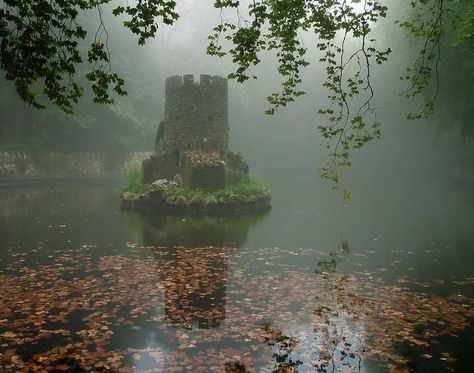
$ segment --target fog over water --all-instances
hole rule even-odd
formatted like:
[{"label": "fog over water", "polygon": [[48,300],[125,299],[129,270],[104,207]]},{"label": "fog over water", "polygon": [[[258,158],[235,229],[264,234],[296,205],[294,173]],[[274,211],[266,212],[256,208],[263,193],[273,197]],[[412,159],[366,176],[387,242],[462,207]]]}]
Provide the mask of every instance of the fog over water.
[{"label": "fog over water", "polygon": [[[469,349],[473,341],[472,314],[474,291],[474,146],[472,121],[463,122],[449,111],[451,82],[440,80],[440,89],[449,92],[440,96],[434,116],[421,120],[406,120],[402,114],[420,109],[420,100],[399,97],[406,85],[399,78],[416,53],[411,39],[392,23],[407,10],[402,5],[398,14],[392,11],[385,22],[375,25],[379,44],[390,42],[392,56],[384,66],[374,66],[371,74],[377,118],[381,123],[382,138],[351,152],[352,165],[340,171],[342,185],[352,196],[344,200],[331,182],[321,179],[319,169],[325,165],[329,154],[316,127],[322,122],[317,110],[328,105],[324,67],[317,62],[316,40],[310,33],[300,35],[309,50],[311,64],[302,73],[304,95],[273,115],[265,115],[266,97],[281,88],[274,55],[262,54],[260,64],[251,71],[259,78],[242,84],[229,80],[230,149],[243,153],[251,169],[272,191],[272,210],[259,216],[229,217],[178,216],[159,213],[143,214],[120,209],[121,175],[107,173],[86,177],[20,177],[0,177],[0,277],[7,284],[0,299],[0,349],[31,362],[39,356],[61,356],[63,345],[77,343],[83,349],[98,345],[104,356],[125,356],[120,362],[139,371],[206,371],[206,365],[216,367],[236,356],[260,372],[274,372],[278,343],[272,345],[258,333],[267,324],[300,342],[288,355],[302,360],[297,372],[312,372],[322,355],[314,355],[315,346],[322,345],[315,303],[331,293],[338,307],[330,319],[337,329],[350,330],[356,357],[349,358],[349,365],[368,372],[384,371],[375,356],[357,355],[362,333],[371,330],[378,339],[382,335],[398,336],[397,328],[420,338],[413,342],[406,335],[390,343],[407,361],[411,371],[473,370]],[[77,115],[84,130],[99,146],[102,141],[128,153],[152,151],[158,126],[164,117],[165,79],[171,75],[202,74],[225,76],[233,71],[232,60],[205,55],[209,34],[221,18],[210,2],[188,0],[176,2],[180,18],[174,26],[164,26],[158,36],[143,47],[110,16],[106,16],[113,67],[124,77],[130,95],[118,99],[115,106],[98,108],[84,97]],[[37,140],[52,128],[47,126],[73,119],[54,112],[48,120],[19,101],[13,110],[31,119]],[[367,304],[379,297],[382,316],[373,325],[367,315],[351,325],[355,295],[368,298]],[[36,311],[54,315],[42,321],[32,316],[41,328],[68,330],[45,337],[25,320]],[[422,325],[451,325],[448,333],[429,334]],[[63,146],[74,146],[75,138],[73,125],[64,136]],[[27,346],[11,339],[7,333],[18,333],[18,338],[31,338],[36,342]],[[4,100],[0,104],[0,119],[10,116]],[[0,143],[10,141],[4,126],[0,126]],[[335,290],[348,289],[344,302],[334,295]],[[128,145],[123,127],[138,138]],[[81,356],[81,365],[92,366],[97,360]],[[92,30],[98,21],[91,15],[84,16]],[[5,83],[6,97],[14,97],[12,86]],[[95,334],[91,331],[111,329],[116,334]],[[419,342],[424,331],[431,344]],[[402,317],[389,317],[406,311],[408,322]],[[62,286],[65,295],[51,294]],[[12,304],[8,297],[18,297],[20,301]],[[48,302],[57,302],[57,308],[48,308]],[[443,70],[451,67],[448,55]],[[89,130],[103,125],[104,131]]]}]

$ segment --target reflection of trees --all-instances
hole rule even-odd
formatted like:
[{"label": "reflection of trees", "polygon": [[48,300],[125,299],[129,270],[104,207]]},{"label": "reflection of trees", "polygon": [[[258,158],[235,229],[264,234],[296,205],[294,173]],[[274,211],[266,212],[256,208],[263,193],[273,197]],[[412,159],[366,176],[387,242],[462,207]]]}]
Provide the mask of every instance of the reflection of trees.
[{"label": "reflection of trees", "polygon": [[241,245],[246,241],[249,227],[259,222],[266,215],[254,216],[251,215],[239,217],[210,217],[206,216],[196,217],[188,216],[188,217],[153,215],[143,216],[143,240],[145,245],[170,246],[176,246],[180,245],[188,247],[217,246],[228,246],[237,247]]},{"label": "reflection of trees", "polygon": [[[263,323],[261,326],[261,340],[271,348],[272,354],[272,360],[271,364],[273,365],[271,372],[276,373],[298,373],[297,367],[303,364],[301,360],[294,358],[293,353],[298,344],[298,340],[282,333],[282,331],[276,328],[270,323]],[[250,368],[248,362],[237,360],[235,356],[233,361],[229,361],[225,363],[225,373],[249,373],[255,371]]]},{"label": "reflection of trees", "polygon": [[228,249],[214,247],[189,249],[182,246],[170,249],[160,249],[156,253],[158,259],[164,260],[161,272],[161,276],[165,289],[165,311],[166,321],[173,325],[188,328],[206,328],[219,326],[225,320],[226,291],[228,276],[227,266],[228,256]]},{"label": "reflection of trees", "polygon": [[349,369],[360,372],[362,359],[360,355],[364,352],[363,342],[364,330],[358,326],[357,322],[361,305],[365,302],[351,291],[350,279],[346,276],[337,274],[337,262],[351,251],[347,240],[342,240],[339,248],[329,253],[329,259],[321,260],[317,263],[316,274],[321,274],[327,281],[326,285],[325,296],[318,300],[318,304],[314,311],[317,322],[314,331],[318,338],[319,343],[318,354],[318,360],[314,365],[318,372],[334,371],[338,369]]},{"label": "reflection of trees", "polygon": [[[56,246],[64,242],[64,237],[57,228],[66,223],[68,239],[74,242],[82,242],[85,236],[84,232],[87,232],[87,238],[96,241],[103,240],[110,243],[110,232],[116,232],[116,221],[110,218],[108,213],[116,206],[117,196],[111,192],[111,186],[106,184],[94,184],[92,179],[86,187],[84,183],[77,185],[75,180],[52,181],[46,179],[42,181],[21,184],[25,188],[0,189],[0,245],[14,245],[26,250],[30,247],[44,241],[47,235],[50,246]],[[50,183],[57,185],[49,187]]]},{"label": "reflection of trees", "polygon": [[341,246],[337,249],[329,253],[330,258],[328,259],[318,261],[316,270],[315,271],[316,274],[320,274],[335,273],[337,269],[337,264],[338,260],[346,254],[350,253],[350,248],[348,243],[345,239],[341,241]]},{"label": "reflection of trees", "polygon": [[273,372],[282,373],[286,373],[297,372],[296,368],[303,363],[301,360],[293,359],[291,355],[298,342],[297,340],[282,333],[282,331],[275,329],[268,323],[264,323],[262,326],[264,340],[269,346],[273,348],[273,359],[275,359],[275,363]]},{"label": "reflection of trees", "polygon": [[383,278],[374,276],[371,272],[364,273],[365,279],[338,273],[337,262],[350,251],[348,245],[343,241],[341,248],[330,253],[330,259],[319,261],[315,273],[323,275],[318,277],[324,281],[322,295],[316,297],[316,303],[311,322],[317,347],[312,351],[316,358],[311,361],[317,372],[344,371],[362,371],[362,363],[374,358],[371,362],[379,371],[383,365],[391,371],[406,371],[411,368],[424,370],[430,364],[437,367],[429,370],[447,370],[442,361],[450,362],[451,357],[448,352],[443,352],[440,359],[431,359],[436,353],[437,338],[455,335],[466,327],[470,312],[467,306],[469,300],[458,294],[445,298],[438,295],[414,291],[400,284],[421,285],[425,289],[436,285],[436,281],[430,284],[404,278],[397,279],[397,284],[386,284]]},{"label": "reflection of trees", "polygon": [[353,284],[348,276],[332,273],[327,276],[327,285],[326,296],[318,300],[318,304],[314,310],[315,322],[314,332],[318,339],[319,345],[317,353],[318,359],[314,365],[318,372],[338,371],[342,370],[361,371],[362,356],[365,351],[365,329],[359,321],[363,312],[363,306],[367,306],[367,301],[357,295],[356,291],[353,291]]}]

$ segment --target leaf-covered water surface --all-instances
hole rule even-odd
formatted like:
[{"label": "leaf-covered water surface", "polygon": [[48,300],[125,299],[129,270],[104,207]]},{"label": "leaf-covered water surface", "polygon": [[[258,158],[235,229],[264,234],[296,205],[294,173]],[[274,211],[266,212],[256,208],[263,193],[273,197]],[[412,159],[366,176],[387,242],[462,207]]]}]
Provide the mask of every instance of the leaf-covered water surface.
[{"label": "leaf-covered water surface", "polygon": [[[330,254],[330,260],[318,249],[286,249],[280,248],[242,249],[226,247],[165,247],[128,243],[126,252],[113,254],[96,245],[80,245],[51,255],[47,263],[32,264],[28,260],[29,253],[19,253],[13,249],[8,250],[8,263],[0,274],[2,289],[0,297],[0,365],[6,371],[103,371],[116,372],[153,371],[176,372],[262,372],[367,371],[381,365],[392,371],[412,370],[414,358],[450,370],[457,359],[455,353],[438,348],[440,338],[456,338],[467,329],[474,314],[474,300],[465,289],[472,289],[474,278],[453,278],[449,280],[424,282],[403,275],[389,282],[384,276],[386,269],[353,271],[347,274],[337,270],[337,261],[350,254],[346,247]],[[281,259],[289,256],[298,257],[307,267]],[[445,295],[435,290],[446,285],[450,281],[451,294]],[[313,262],[313,257],[321,257],[320,263]]]}]

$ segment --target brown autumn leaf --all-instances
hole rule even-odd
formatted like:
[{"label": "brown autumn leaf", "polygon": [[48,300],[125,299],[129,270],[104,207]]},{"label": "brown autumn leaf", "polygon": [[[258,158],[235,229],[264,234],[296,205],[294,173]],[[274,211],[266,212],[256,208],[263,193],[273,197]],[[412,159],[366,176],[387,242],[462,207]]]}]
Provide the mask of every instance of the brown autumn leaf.
[{"label": "brown autumn leaf", "polygon": [[0,335],[1,337],[8,338],[14,338],[18,335],[16,333],[10,332],[5,332],[1,334]]}]

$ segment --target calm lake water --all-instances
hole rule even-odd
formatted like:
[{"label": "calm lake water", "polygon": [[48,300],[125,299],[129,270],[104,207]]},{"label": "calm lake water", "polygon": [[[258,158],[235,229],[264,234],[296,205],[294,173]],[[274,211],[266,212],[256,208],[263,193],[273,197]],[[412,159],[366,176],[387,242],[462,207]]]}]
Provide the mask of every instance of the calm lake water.
[{"label": "calm lake water", "polygon": [[11,185],[0,188],[0,363],[2,373],[55,367],[59,371],[272,372],[278,368],[302,372],[335,371],[472,371],[474,280],[474,205],[472,185],[451,181],[440,184],[420,183],[415,191],[392,180],[369,186],[362,179],[353,181],[356,190],[362,191],[345,203],[328,190],[312,190],[303,179],[271,186],[274,192],[273,209],[265,215],[233,218],[146,216],[120,210],[118,181],[58,181],[34,185]]}]

